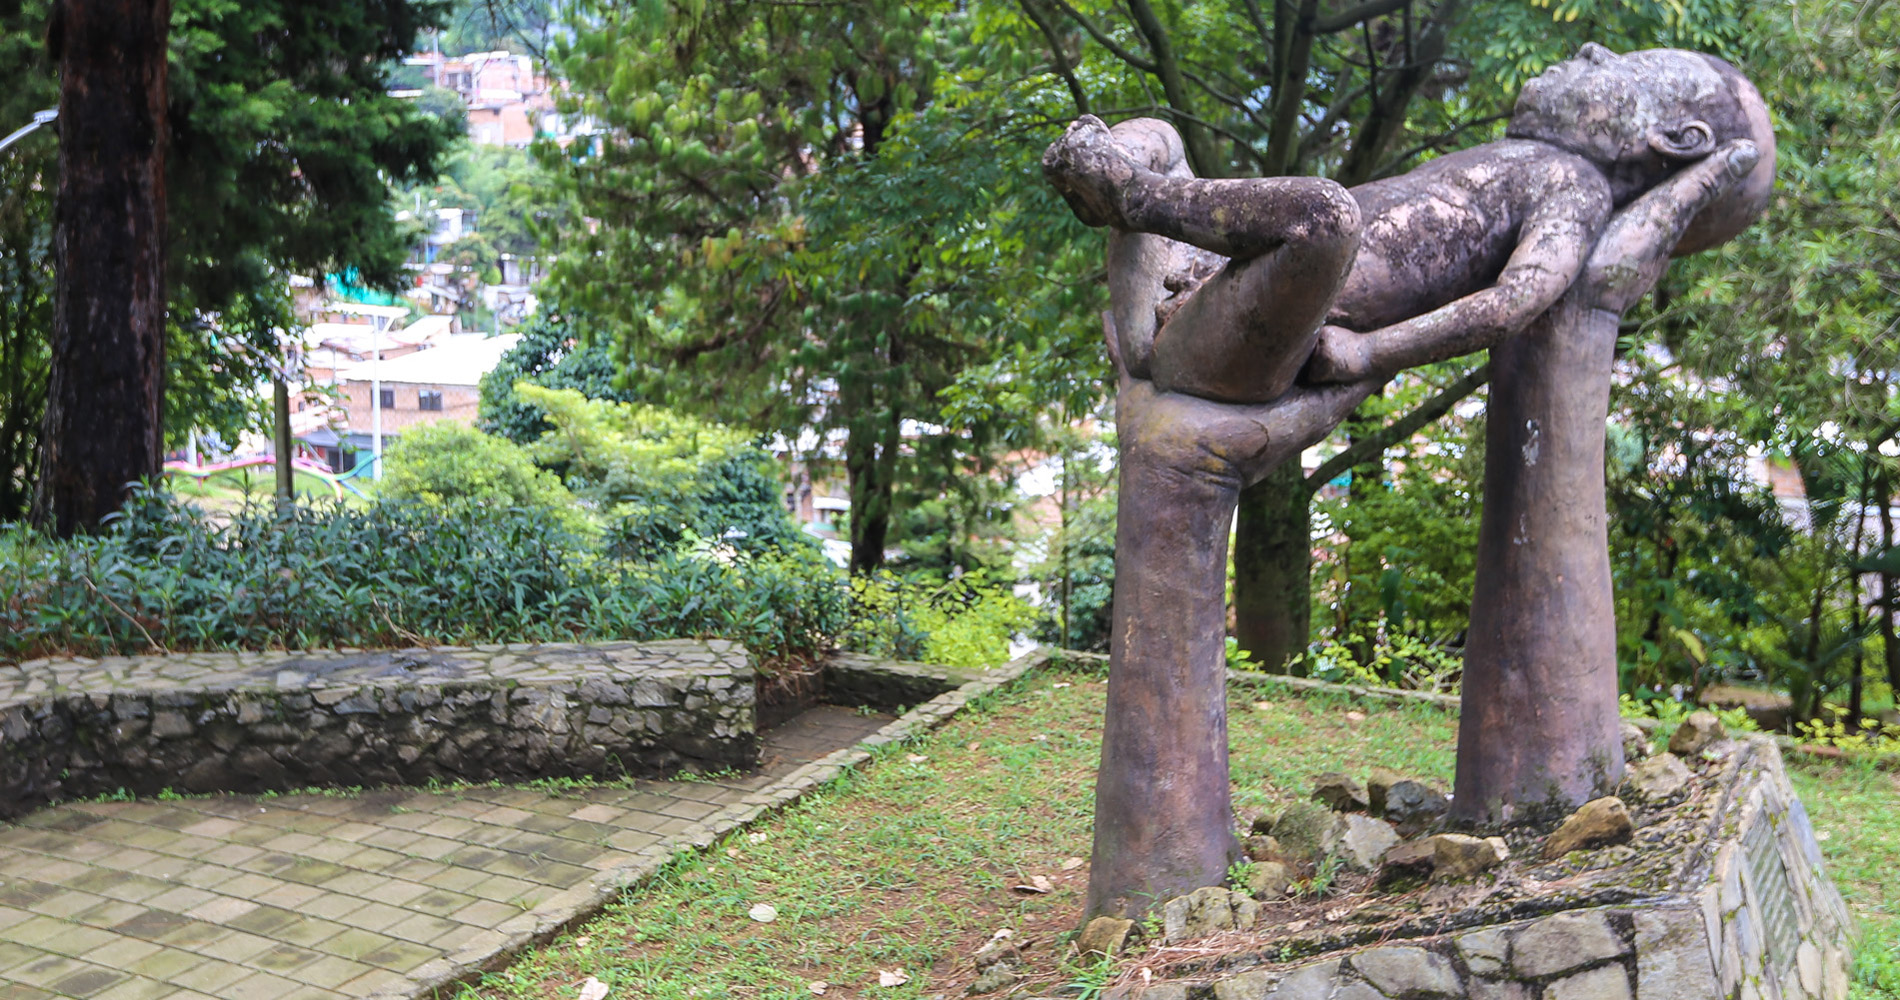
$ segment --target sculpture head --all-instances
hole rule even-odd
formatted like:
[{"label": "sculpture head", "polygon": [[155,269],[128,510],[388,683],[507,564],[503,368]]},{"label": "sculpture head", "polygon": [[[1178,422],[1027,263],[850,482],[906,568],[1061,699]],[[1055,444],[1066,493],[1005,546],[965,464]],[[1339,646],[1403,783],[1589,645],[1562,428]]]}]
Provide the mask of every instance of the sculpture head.
[{"label": "sculpture head", "polygon": [[1775,142],[1767,107],[1756,88],[1733,66],[1720,58],[1683,50],[1655,49],[1621,55],[1589,42],[1573,58],[1555,65],[1524,86],[1506,134],[1551,143],[1590,159],[1604,170],[1618,204],[1628,201],[1688,163],[1705,158],[1731,139],[1751,139],[1762,152],[1757,165],[1736,187],[1697,216],[1675,251],[1680,255],[1716,245],[1737,234],[1765,209],[1773,185]]}]

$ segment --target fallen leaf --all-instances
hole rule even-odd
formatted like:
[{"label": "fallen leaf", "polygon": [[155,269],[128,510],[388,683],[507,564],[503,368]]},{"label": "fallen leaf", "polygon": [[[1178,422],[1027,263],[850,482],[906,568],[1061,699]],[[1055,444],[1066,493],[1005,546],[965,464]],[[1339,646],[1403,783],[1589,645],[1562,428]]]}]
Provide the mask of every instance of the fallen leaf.
[{"label": "fallen leaf", "polygon": [[751,907],[748,912],[749,917],[755,921],[763,923],[768,923],[776,921],[778,914],[776,908],[770,904],[760,903]]},{"label": "fallen leaf", "polygon": [[1364,721],[1366,717],[1365,713],[1354,710],[1346,712],[1344,716],[1347,721],[1354,723]]},{"label": "fallen leaf", "polygon": [[729,847],[725,852],[728,856],[735,859],[739,859],[741,855],[738,849]]},{"label": "fallen leaf", "polygon": [[1351,912],[1351,907],[1347,906],[1343,906],[1328,911],[1324,913],[1325,919],[1330,922],[1336,922],[1342,919]]},{"label": "fallen leaf", "polygon": [[1053,891],[1053,884],[1047,876],[1038,874],[1030,877],[1026,884],[1019,884],[1012,887],[1014,891],[1030,894],[1045,894]]},{"label": "fallen leaf", "polygon": [[1288,933],[1296,933],[1304,929],[1309,925],[1310,921],[1300,920],[1302,921],[1292,921],[1283,926]]},{"label": "fallen leaf", "polygon": [[1071,857],[1064,860],[1060,866],[1061,870],[1066,871],[1072,871],[1080,867],[1086,863],[1084,859],[1079,857]]},{"label": "fallen leaf", "polygon": [[1820,830],[1815,832],[1815,839],[1818,841],[1828,841],[1831,837],[1831,831],[1827,830]]},{"label": "fallen leaf", "polygon": [[977,742],[973,741],[967,745],[966,749],[973,751],[978,750],[981,745]]},{"label": "fallen leaf", "polygon": [[906,755],[906,761],[913,764],[925,762],[929,759],[926,755],[912,753]]},{"label": "fallen leaf", "polygon": [[1053,689],[1059,689],[1068,688],[1072,686],[1069,682],[1063,682],[1051,685]]},{"label": "fallen leaf", "polygon": [[593,976],[589,976],[582,985],[579,994],[579,1000],[603,1000],[608,995],[609,989],[608,985]]},{"label": "fallen leaf", "polygon": [[1253,710],[1260,712],[1268,712],[1274,709],[1274,703],[1270,701],[1257,701],[1252,704]]},{"label": "fallen leaf", "polygon": [[895,970],[880,970],[878,986],[883,987],[893,987],[905,984],[909,981],[909,977],[902,967]]},{"label": "fallen leaf", "polygon": [[1045,742],[1050,738],[1045,734],[1039,734],[1032,737],[1033,741],[1040,742]]},{"label": "fallen leaf", "polygon": [[574,944],[576,948],[587,948],[591,943],[591,936],[581,936],[575,939]]},{"label": "fallen leaf", "polygon": [[829,987],[828,983],[824,981],[813,981],[808,984],[807,990],[814,995],[821,996],[825,994]]},{"label": "fallen leaf", "polygon": [[764,832],[749,833],[747,838],[749,842],[756,844],[765,842],[768,838],[768,834]]}]

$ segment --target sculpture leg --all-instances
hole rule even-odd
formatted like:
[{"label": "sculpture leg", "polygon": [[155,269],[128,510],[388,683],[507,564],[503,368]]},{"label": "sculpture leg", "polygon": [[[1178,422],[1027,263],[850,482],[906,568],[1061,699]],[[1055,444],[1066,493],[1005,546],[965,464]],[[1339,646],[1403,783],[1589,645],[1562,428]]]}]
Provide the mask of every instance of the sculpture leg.
[{"label": "sculpture leg", "polygon": [[1086,915],[1138,916],[1169,898],[1224,881],[1228,866],[1239,858],[1230,795],[1225,707],[1224,588],[1226,541],[1241,482],[1230,464],[1203,448],[1173,445],[1193,438],[1192,420],[1151,419],[1183,415],[1131,412],[1130,398],[1149,390],[1125,388],[1117,409],[1122,441],[1109,693],[1096,795],[1093,859]]},{"label": "sculpture leg", "polygon": [[1520,334],[1494,349],[1486,444],[1485,489],[1463,689],[1453,815],[1466,823],[1491,824],[1526,818],[1541,806],[1565,810],[1616,788],[1625,765],[1618,733],[1615,627],[1607,546],[1604,439],[1617,316],[1579,305],[1572,292]]},{"label": "sculpture leg", "polygon": [[1206,179],[1192,177],[1181,162],[1164,168],[1170,150],[1156,132],[1166,125],[1143,118],[1109,129],[1098,119],[1085,115],[1043,154],[1044,173],[1085,223],[1162,236],[1231,258],[1255,258],[1288,244],[1332,241],[1343,235],[1351,241],[1344,252],[1349,266],[1361,224],[1357,203],[1343,186],[1321,177]]}]

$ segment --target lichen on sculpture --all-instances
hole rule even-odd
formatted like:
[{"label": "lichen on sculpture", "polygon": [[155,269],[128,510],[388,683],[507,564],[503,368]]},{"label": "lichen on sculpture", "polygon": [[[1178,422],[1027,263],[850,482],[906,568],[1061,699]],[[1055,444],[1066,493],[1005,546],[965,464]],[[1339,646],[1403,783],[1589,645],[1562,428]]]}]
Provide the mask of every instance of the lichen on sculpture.
[{"label": "lichen on sculpture", "polygon": [[[1226,534],[1240,491],[1329,432],[1377,387],[1402,369],[1504,344],[1494,359],[1493,436],[1507,418],[1530,420],[1545,462],[1529,470],[1498,468],[1508,448],[1493,444],[1486,476],[1512,489],[1487,502],[1471,643],[1457,805],[1464,820],[1504,821],[1526,797],[1574,803],[1621,776],[1600,458],[1615,318],[1657,280],[1672,250],[1712,245],[1735,234],[1763,209],[1772,180],[1773,138],[1760,97],[1737,70],[1714,58],[1673,49],[1617,55],[1593,44],[1525,87],[1505,139],[1439,158],[1407,174],[1348,190],[1318,177],[1206,180],[1191,176],[1180,139],[1166,123],[1140,118],[1112,128],[1086,115],[1044,154],[1045,173],[1085,223],[1109,227],[1109,344],[1120,377],[1117,418],[1122,450],[1110,689],[1098,786],[1089,914],[1128,915],[1220,879],[1238,855],[1229,799],[1224,684]],[[1540,738],[1505,749],[1469,731],[1528,709],[1539,721]],[[1506,539],[1500,529],[1533,502],[1548,525]],[[1562,633],[1567,659],[1549,643],[1509,646],[1536,628]],[[1534,617],[1512,603],[1540,586]]]}]

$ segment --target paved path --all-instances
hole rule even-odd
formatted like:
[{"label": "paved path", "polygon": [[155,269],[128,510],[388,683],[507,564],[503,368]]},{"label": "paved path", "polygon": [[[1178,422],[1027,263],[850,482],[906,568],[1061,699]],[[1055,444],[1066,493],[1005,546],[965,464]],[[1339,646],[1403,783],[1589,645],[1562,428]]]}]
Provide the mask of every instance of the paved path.
[{"label": "paved path", "polygon": [[591,911],[601,898],[684,847],[702,845],[836,771],[843,751],[891,722],[890,717],[820,707],[765,735],[762,770],[745,778],[547,791],[478,787],[442,792],[395,789],[355,795],[216,796],[168,801],[82,802],[44,809],[0,830],[0,1000],[76,997],[103,1000],[275,1000],[412,995]]}]

